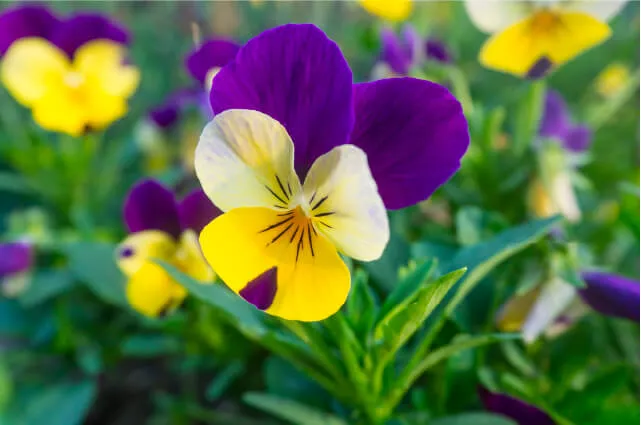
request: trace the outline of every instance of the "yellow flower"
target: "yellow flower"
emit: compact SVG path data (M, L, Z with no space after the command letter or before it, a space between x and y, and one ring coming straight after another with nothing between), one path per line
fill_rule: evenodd
M611 31L607 24L608 20L617 14L624 5L626 1L614 0L606 2L581 0L577 1L564 0L552 2L506 2L494 0L467 0L465 4L470 18L480 30L493 34L481 49L479 60L485 67L523 77L538 78L546 74L553 68L559 66L609 38Z
M387 20L395 22L405 20L411 12L412 8L412 0L359 0L359 2L363 8L372 14Z
M596 89L599 94L604 97L610 97L618 93L626 84L630 79L631 76L630 69L626 66L620 63L614 63L607 66L598 76L596 82Z
M528 198L530 207L535 216L541 218L550 217L557 214L562 214L569 222L578 222L581 218L581 213L572 184L570 176L568 172L560 172L551 181L549 185L538 179L534 180L530 187Z
M72 60L62 51L52 44L41 38L30 37L16 40L8 50L0 63L0 79L12 96L21 104L31 109L35 121L43 128L76 136L82 134L87 128L102 129L123 116L127 110L127 99L133 94L139 83L139 72L135 67L124 64L126 50L122 45L108 40L94 40L86 43L75 52Z

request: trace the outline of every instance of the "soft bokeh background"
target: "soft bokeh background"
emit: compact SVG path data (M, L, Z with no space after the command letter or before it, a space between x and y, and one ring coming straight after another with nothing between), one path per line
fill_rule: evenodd
M8 349L30 341L24 349L11 353L11 362L0 359L0 403L16 392L21 398L10 401L13 409L31 412L13 425L73 425L88 407L87 425L180 424L226 424L243 425L280 423L239 402L240 393L268 388L271 393L293 397L323 409L344 413L346 409L285 362L242 339L231 325L209 330L207 319L215 320L216 312L201 305L190 305L188 313L160 323L144 321L102 302L84 288L32 309L21 309L5 303L0 311L1 346ZM62 14L83 10L99 10L122 22L132 32L131 61L142 69L142 81L127 116L109 129L101 140L107 150L113 149L123 171L111 176L103 208L92 213L91 224L82 228L83 218L45 213L44 205L5 172L11 168L0 156L0 232L9 238L27 230L33 235L47 234L49 227L66 229L52 237L73 239L89 228L94 239L117 240L124 235L120 211L127 189L147 171L131 130L148 111L176 89L193 85L182 63L197 38L228 37L241 43L267 29L288 22L313 22L340 45L358 81L367 81L379 51L378 30L384 25L354 2L317 1L295 2L175 2L51 2L47 3ZM639 278L639 89L620 107L609 112L595 94L594 81L606 66L619 61L638 75L639 61L639 2L631 2L611 24L614 37L556 71L547 83L566 97L576 120L594 126L595 135L589 162L581 171L586 178L579 198L585 214L584 222L569 233L589 248L591 256L618 273ZM591 386L565 401L564 412L577 410L572 423L582 425L592 405L598 413L611 408L622 417L597 424L627 425L638 422L639 359L638 326L591 316L562 338L548 345L509 351L514 347L454 358L412 394L407 409L438 415L478 408L473 377L493 367L515 369L502 377L509 388L522 388L535 382L552 403L556 384L570 392L589 381ZM509 135L516 124L513 112L530 82L480 68L476 54L486 37L472 25L461 2L417 2L409 20L421 35L435 37L446 43L469 85L473 102L486 112L502 105L507 113L503 132ZM476 206L483 210L483 238L525 219L525 192L488 196L497 189L465 181L470 164L464 161L462 173L435 199L448 198L452 203L451 217L461 208ZM0 87L0 143L24 137L33 140L45 133L33 125L28 111L23 110ZM412 235L445 245L457 245L456 225L451 222L443 226L422 222ZM478 304L469 310L471 329L487 329L491 312L486 293L471 294ZM488 185L514 176L499 163L488 174ZM181 179L176 167L152 175L172 185ZM522 275L505 269L507 286L515 286ZM401 213L394 215L397 231L413 220ZM46 166L48 158L25 155L25 159ZM87 375L98 376L96 387L81 380ZM588 366L597 368L594 376L582 374ZM43 262L65 264L57 256ZM225 347L212 355L211 346ZM0 12L11 4L0 1ZM598 369L610 362L613 369ZM540 246L532 258L546 250Z

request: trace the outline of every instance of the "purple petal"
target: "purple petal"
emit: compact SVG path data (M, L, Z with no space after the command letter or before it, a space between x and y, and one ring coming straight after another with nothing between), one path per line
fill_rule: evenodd
M519 425L555 425L555 422L545 412L534 406L516 398L504 394L494 393L480 386L479 391L479 395L486 410L513 419Z
M591 143L592 139L592 131L586 126L582 125L578 125L573 127L567 131L563 140L563 145L565 149L572 152L579 153L586 151L589 147Z
M48 39L60 21L45 7L36 5L25 5L6 9L0 16L0 56L4 54L12 43L20 38L27 37L39 37Z
M181 232L178 209L174 195L171 191L156 181L148 179L136 184L129 193L124 206L124 219L130 232L133 233L145 230L158 230L163 231L177 238Z
M539 130L540 137L552 137L562 139L566 134L570 119L566 104L560 94L554 91L549 90L546 95L543 114Z
M177 121L183 109L192 104L198 104L199 100L203 95L203 90L199 87L195 89L183 89L179 90L170 96L160 105L150 110L148 116L160 128L166 129L174 125Z
M469 135L467 125L460 103L443 86L423 80L411 78L396 78L354 85L354 105L356 121L350 142L366 151L371 170L385 205L389 209L404 208L426 199L458 170L461 159L469 144Z
M111 40L117 43L124 44L129 44L129 34L125 28L103 16L93 13L78 13L65 21L58 27L50 40L61 49L66 52L68 56L72 57L77 49L87 42L98 39L102 39Z
M445 44L438 40L434 39L428 39L425 45L425 50L427 58L433 60L444 63L452 63L452 58Z
M582 277L586 284L585 288L579 290L579 294L586 303L595 310L605 315L610 316L627 319L638 322L640 321L640 289L639 282L628 278L608 273L594 271L582 272Z
M265 310L271 306L275 297L277 289L277 268L273 267L262 274L247 284L243 289L238 292L240 296L260 310Z
M338 46L313 24L289 24L266 31L249 41L239 52L235 60L220 71L213 82L210 99L215 114L228 109L247 109L256 110L267 114L285 126L295 145L295 167L300 177L304 176L315 159L335 147L346 143L353 125L352 88L352 74Z
M179 204L179 213L182 230L191 229L198 233L216 217L222 213L209 199L202 190L198 189L188 194Z
M237 43L229 40L219 39L213 39L205 42L194 50L190 52L186 59L185 64L191 75L203 85L205 85L208 72L214 68L222 68L234 59L240 47Z
M412 61L412 54L401 42L401 41L393 30L389 28L383 28L380 33L381 39L381 45L382 49L381 54L381 59L396 73L402 75L407 75Z
M30 268L33 262L33 250L30 244L23 242L14 242L12 243L8 243L0 244L0 279L10 275L24 271Z

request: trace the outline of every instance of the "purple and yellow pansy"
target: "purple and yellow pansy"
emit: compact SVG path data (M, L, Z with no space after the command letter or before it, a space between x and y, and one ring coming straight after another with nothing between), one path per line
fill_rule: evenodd
M345 301L350 289L350 272L338 253L363 261L371 261L380 257L389 239L389 226L386 210L403 208L424 200L456 172L469 143L467 124L458 101L443 87L424 80L400 78L353 84L351 70L337 45L315 26L307 24L289 24L269 30L251 40L239 50L234 60L220 71L213 81L210 96L214 117L204 130L196 150L195 169L205 193L224 213L205 227L199 238L205 257L216 273L234 292L267 313L287 319L306 321L322 320L337 311Z
M533 78L541 78L555 68L608 39L612 33L607 23L625 6L626 0L559 0L508 2L497 0L466 0L465 5L469 16L473 23L482 31L492 35L483 46L479 55L480 63L488 68L522 77Z
M21 104L30 109L37 124L46 129L78 136L88 129L101 130L126 114L127 100L136 90L139 80L139 71L127 62L127 45L130 37L126 30L114 22L98 14L80 13L64 19L57 17L44 7L33 5L24 5L10 8L0 15L0 79L11 95Z
M153 180L143 180L134 186L127 197L124 207L124 219L130 234L119 246L116 253L118 265L128 278L126 289L127 298L132 307L146 316L155 317L165 314L180 305L186 295L186 290L171 278L154 260L166 261L193 278L204 283L213 282L215 275L203 258L198 242L197 235L205 225L221 213L200 190L195 190L178 203L171 190Z

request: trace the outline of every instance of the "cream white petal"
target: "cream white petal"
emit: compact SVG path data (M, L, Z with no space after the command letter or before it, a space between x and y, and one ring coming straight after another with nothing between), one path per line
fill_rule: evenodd
M487 33L493 33L501 30L525 18L537 7L528 2L516 1L494 0L466 0L465 5L468 15L477 28Z
M205 128L198 143L195 154L195 171L203 189L207 195L217 207L224 211L240 207L265 207L275 209L287 209L292 201L300 191L300 183L293 168L294 154L293 142L284 127L277 121L259 111L235 109L225 111L217 115Z
M309 202L309 215L313 217L316 229L326 235L342 253L359 260L371 261L380 257L389 239L389 224L386 210L369 167L366 154L358 147L351 145L341 145L318 158L308 172L303 187L304 198Z
M522 332L524 340L529 343L537 339L568 307L576 295L576 291L573 286L559 278L556 278L545 284L539 296L522 327Z
M571 0L565 2L561 5L565 10L569 10L586 13L603 22L608 22L613 18L623 9L628 0Z

